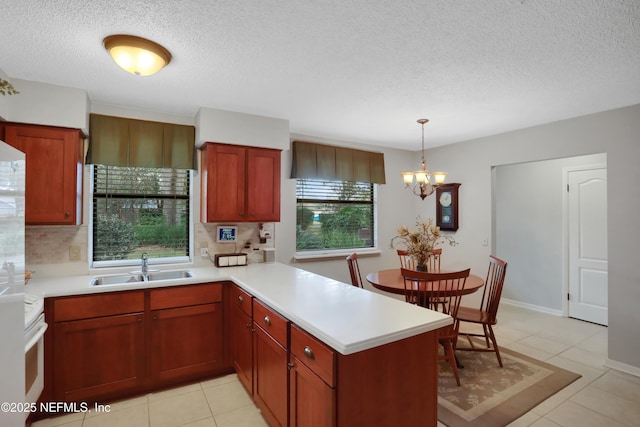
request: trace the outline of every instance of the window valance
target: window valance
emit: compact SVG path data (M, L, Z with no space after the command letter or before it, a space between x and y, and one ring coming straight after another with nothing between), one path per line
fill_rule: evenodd
M87 163L120 166L148 167L182 169L195 169L195 126L147 121L118 117L90 114L90 142Z
M381 184L385 184L384 154L316 143L299 141L293 141L291 178L312 179L321 179L339 181L348 181L367 182Z

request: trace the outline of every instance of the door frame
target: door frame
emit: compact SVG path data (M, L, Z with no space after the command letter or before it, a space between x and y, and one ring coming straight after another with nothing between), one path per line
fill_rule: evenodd
M566 190L569 183L569 172L583 171L597 169L605 169L607 172L607 162L603 163L598 163L575 166L562 167L562 189L563 193L562 202L562 219L563 223L562 244L563 249L562 252L562 312L563 317L569 317L569 301L567 297L569 293L569 278L570 274L569 267L569 252L570 248L569 235L569 192Z

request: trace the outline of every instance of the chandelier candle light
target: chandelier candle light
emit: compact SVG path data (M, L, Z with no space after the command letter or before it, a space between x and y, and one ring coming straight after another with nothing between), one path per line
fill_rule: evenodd
M426 164L424 156L424 125L430 120L426 119L420 119L416 121L422 126L422 147L421 170L401 173L405 184L405 188L411 189L414 194L418 196L423 200L428 196L434 193L436 186L445 182L446 172L433 172L435 184L430 183L430 173L426 168Z

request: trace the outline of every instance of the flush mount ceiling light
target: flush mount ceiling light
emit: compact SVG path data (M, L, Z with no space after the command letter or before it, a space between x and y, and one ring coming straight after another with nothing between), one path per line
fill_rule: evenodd
M116 64L129 73L140 76L147 76L155 74L169 63L172 57L170 52L162 46L148 39L130 35L112 35L106 37L103 41L105 49L109 52Z
M424 125L430 120L426 119L420 119L416 121L422 126L422 149L421 170L410 172L401 172L405 184L405 188L411 189L414 194L418 196L423 200L434 192L437 186L445 182L446 172L433 172L435 184L430 182L430 174L426 167L426 163L424 157Z

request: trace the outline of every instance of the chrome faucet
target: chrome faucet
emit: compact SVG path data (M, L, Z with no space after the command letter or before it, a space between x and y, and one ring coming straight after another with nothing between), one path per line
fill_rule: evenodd
M148 272L148 257L147 253L143 253L141 259L141 267L142 275L146 277L146 276Z

